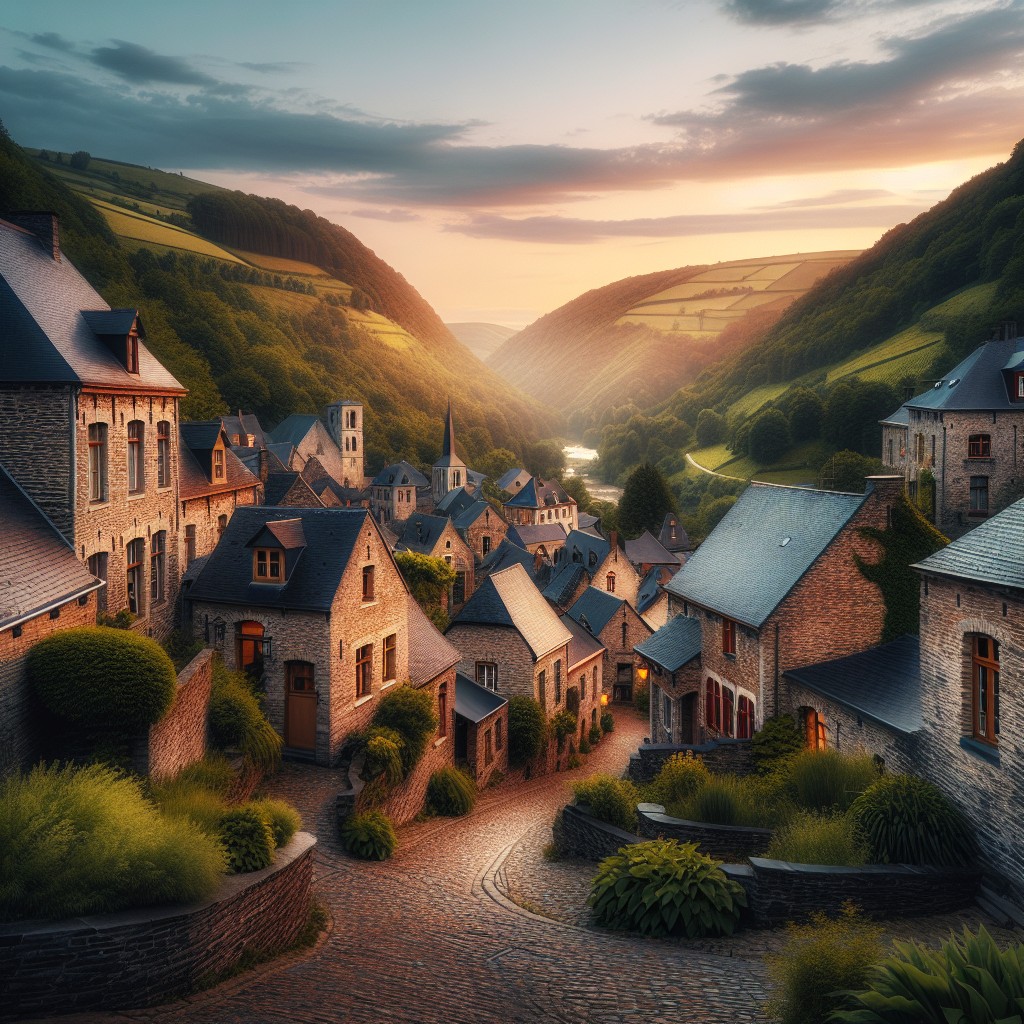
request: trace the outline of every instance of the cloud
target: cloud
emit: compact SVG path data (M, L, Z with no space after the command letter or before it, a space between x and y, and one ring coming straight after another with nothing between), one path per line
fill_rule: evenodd
M800 230L819 228L842 229L861 227L887 228L921 213L928 206L903 204L884 206L709 214L690 214L657 218L642 218L623 220L603 220L546 216L510 218L495 214L477 214L464 222L445 225L444 230L474 237L539 243L572 244L592 243L614 238L680 238L713 234Z
M299 62L240 62L237 66L256 72L266 74L274 74L291 72L303 65Z
M161 55L146 47L133 43L114 39L114 45L95 48L91 54L91 60L98 66L113 72L127 81L138 84L160 83L209 87L216 87L223 84L211 76L194 68L183 58Z
M358 208L350 211L348 216L399 223L418 221L423 217L409 210L393 208L388 210L372 208Z
M73 52L75 48L73 43L55 32L31 34L28 38L38 45L63 52Z
M721 6L725 12L741 23L760 25L806 25L862 17L902 7L917 7L935 2L933 0L724 0Z
M763 210L777 210L844 205L869 200L894 198L895 194L890 191L882 189L847 189L834 191L825 195L801 198L759 207Z

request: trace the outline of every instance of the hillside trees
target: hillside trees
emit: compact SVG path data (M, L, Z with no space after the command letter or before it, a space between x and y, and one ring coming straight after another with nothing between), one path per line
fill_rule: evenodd
M694 429L696 441L699 447L706 447L718 444L725 438L727 426L725 418L713 409L702 409L698 415Z
M619 526L626 537L637 537L647 529L656 535L667 513L675 511L675 501L664 478L657 468L649 463L643 463L634 470L627 481L619 505Z
M791 440L788 421L782 411L776 408L771 408L762 412L752 421L747 439L747 448L752 460L762 465L774 463L782 457L791 444Z

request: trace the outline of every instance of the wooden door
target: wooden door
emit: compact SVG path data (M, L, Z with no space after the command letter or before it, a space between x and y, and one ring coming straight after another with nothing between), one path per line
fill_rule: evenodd
M287 662L286 670L285 746L295 749L310 750L315 749L316 732L316 710L317 702L313 664L305 662Z
M684 695L680 702L679 708L680 724L679 734L681 743L686 744L699 742L696 734L697 702L697 693L689 693Z

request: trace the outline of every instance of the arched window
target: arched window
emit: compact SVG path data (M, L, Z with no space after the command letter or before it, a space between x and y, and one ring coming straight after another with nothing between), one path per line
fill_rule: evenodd
M749 739L753 736L754 716L754 703L750 697L740 694L737 703L736 730L736 737L740 739Z
M718 731L721 727L721 687L718 681L708 677L706 681L705 694L705 724L708 729Z
M991 637L981 635L972 637L971 646L972 688L972 732L974 739L992 745L998 744L999 728L999 686L1000 664L999 642Z
M438 707L439 725L438 732L440 737L446 737L448 730L448 720L447 703L448 701L447 682L442 682L439 687L438 694Z
M615 593L615 573L608 573L606 577L606 591L609 593Z
M734 734L733 720L734 706L734 692L729 686L723 686L721 690L722 695L721 720L721 730L723 735L731 738Z

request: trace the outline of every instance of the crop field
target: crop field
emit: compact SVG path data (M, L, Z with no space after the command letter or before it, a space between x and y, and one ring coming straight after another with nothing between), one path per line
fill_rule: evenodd
M233 248L232 252L249 264L269 271L299 276L306 276L322 278L328 277L325 271L318 266L298 260L261 254Z

